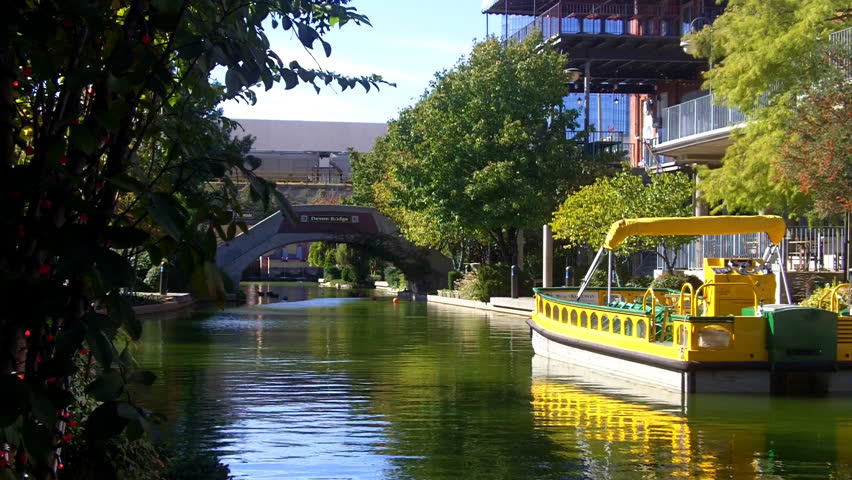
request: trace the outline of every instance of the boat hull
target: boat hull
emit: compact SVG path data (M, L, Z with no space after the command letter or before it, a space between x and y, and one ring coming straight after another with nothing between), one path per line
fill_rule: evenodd
M538 355L617 377L629 382L686 394L697 393L757 393L761 394L780 393L852 393L852 370L843 368L830 371L773 371L768 363L712 362L674 362L670 360L637 356L614 349L610 349L549 332L536 324L533 320L528 320L534 352Z

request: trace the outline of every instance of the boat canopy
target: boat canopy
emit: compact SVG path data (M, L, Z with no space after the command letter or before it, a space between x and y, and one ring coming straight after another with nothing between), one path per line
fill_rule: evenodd
M666 217L623 219L611 225L603 246L611 251L617 248L627 237L635 235L670 236L681 236L754 233L763 232L767 233L772 244L777 245L782 241L786 233L786 225L784 219L778 216L770 215L760 216L714 216L692 217Z

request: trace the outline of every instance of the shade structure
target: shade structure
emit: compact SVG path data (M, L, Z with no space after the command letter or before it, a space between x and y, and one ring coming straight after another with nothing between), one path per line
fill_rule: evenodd
M603 246L611 251L617 248L626 238L636 235L667 236L682 236L728 234L758 233L763 232L767 233L772 244L777 245L782 241L786 233L786 225L784 219L778 216L767 215L757 216L716 216L694 217L661 217L626 219L615 222L610 228Z

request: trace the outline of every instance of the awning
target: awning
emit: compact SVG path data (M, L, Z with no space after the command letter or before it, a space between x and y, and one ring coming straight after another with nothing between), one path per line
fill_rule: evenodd
M627 237L635 235L668 236L682 236L753 233L766 232L773 244L778 245L783 239L786 233L786 225L784 219L778 216L767 215L763 216L715 216L693 217L665 217L626 219L616 222L611 226L604 243L605 248L613 250L619 246Z

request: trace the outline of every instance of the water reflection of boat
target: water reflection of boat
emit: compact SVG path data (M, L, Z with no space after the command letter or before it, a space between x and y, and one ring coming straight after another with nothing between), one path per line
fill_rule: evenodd
M536 288L536 309L529 322L535 353L620 376L626 379L680 392L764 393L800 390L838 392L852 392L852 337L839 335L838 314L832 311L776 303L776 278L769 263L786 231L784 219L773 216L731 217L654 218L625 220L614 223L580 288ZM729 234L766 232L774 246L761 258L707 258L704 265L704 283L697 288L687 283L680 290L628 288L612 286L612 251L631 235L696 235L704 233ZM588 287L592 272L601 262L608 249L608 286L599 288ZM787 289L783 262L779 262L782 285Z
M632 383L585 368L536 355L532 360L532 407L536 427L561 448L565 455L580 456L587 470L585 478L806 478L850 478L852 451L848 441L852 422L852 410L849 399L839 397L818 399L808 398L705 394L682 396Z

